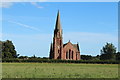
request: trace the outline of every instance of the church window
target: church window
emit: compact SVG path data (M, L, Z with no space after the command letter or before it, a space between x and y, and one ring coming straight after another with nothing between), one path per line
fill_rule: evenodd
M66 53L66 60L67 58L67 51Z
M73 58L73 50L72 52L72 60Z
M76 55L76 61L78 57L78 56L77 52Z
M60 50L58 50L58 53L60 53Z
M71 57L71 50L69 48L69 60Z
M67 50L66 55L66 59L69 59L69 52Z

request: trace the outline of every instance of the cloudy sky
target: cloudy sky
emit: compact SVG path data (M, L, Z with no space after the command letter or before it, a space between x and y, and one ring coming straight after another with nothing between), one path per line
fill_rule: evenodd
M117 48L118 44L118 24L117 20L118 16L118 3L116 2L58 2L30 2L13 2L15 3L9 2L11 3L3 3L1 7L2 9L2 21L2 32L2 40L12 40L15 46L17 51L20 55L33 56L34 54L37 56L44 57L48 57L49 55L49 47L53 37L53 31L55 27L55 24L58 8L60 12L61 23L63 31L63 42L65 43L69 41L69 39L72 43L77 44L75 43L79 42L80 50L81 50L81 54L92 55L96 55L100 54L100 50L106 43L107 42L113 43Z

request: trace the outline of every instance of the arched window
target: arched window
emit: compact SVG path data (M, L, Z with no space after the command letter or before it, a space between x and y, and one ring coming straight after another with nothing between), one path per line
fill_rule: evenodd
M69 48L69 59L71 59L71 50Z
M66 59L68 59L68 50L66 53Z
M78 58L78 54L76 52L76 61Z
M58 50L58 53L60 53L60 50Z
M73 58L73 54L74 52L72 50L72 60Z

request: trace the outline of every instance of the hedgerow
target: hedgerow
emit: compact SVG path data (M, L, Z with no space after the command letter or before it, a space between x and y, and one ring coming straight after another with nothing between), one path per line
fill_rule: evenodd
M30 62L28 63L32 62L45 63L84 63L89 64L87 63L96 64L119 64L119 61L115 60L61 60L47 59L36 59L38 58L34 59L22 59L14 58L11 58L7 59L2 59L2 62L22 62L20 63L25 62Z

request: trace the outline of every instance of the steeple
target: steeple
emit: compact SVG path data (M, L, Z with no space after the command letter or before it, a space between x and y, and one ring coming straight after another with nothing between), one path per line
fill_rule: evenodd
M64 44L63 44L62 29L60 21L60 13L58 9L56 20L55 26L53 27L55 27L54 32L53 41L51 42L50 49L50 56L49 54L50 57L48 58L53 59L68 60L80 60L81 59L80 56L79 43L75 44L72 44L70 41L70 39L68 43Z
M63 57L62 58L63 54L62 56L63 51L63 47L62 36L62 30L60 20L60 14L59 10L58 10L56 22L54 33L53 42L53 58L56 59L62 59Z
M60 20L60 14L59 10L58 10L56 22L55 28L55 32L58 32L59 30L61 36L62 34L62 30Z

